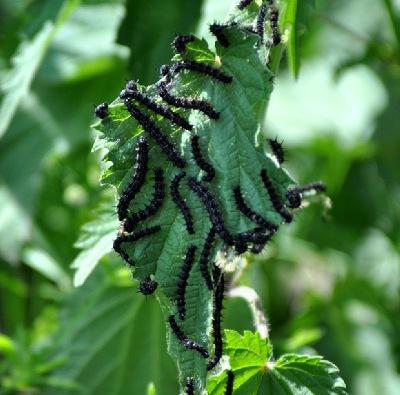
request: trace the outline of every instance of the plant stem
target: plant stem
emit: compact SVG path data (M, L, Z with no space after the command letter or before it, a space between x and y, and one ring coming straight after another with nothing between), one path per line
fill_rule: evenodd
M252 288L244 286L240 286L231 289L228 293L229 297L238 297L244 299L248 304L252 313L255 329L260 333L261 337L265 339L269 337L269 333L267 320L259 295Z
M393 31L395 35L397 43L397 46L400 47L400 24L393 7L392 1L390 0L383 0L384 3L388 12Z

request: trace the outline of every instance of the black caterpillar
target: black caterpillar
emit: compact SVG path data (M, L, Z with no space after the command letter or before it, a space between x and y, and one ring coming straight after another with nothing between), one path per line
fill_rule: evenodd
M183 60L177 62L171 67L170 71L172 75L177 73L183 70L188 70L205 74L216 79L217 80L225 84L232 83L233 79L231 76L216 68L206 63L192 60Z
M220 280L214 292L214 304L213 309L212 328L214 340L214 355L212 359L208 362L207 366L207 370L211 370L217 365L221 358L223 354L223 345L221 323L223 303L225 284L224 275L220 273ZM218 277L217 273L214 277ZM216 270L220 272L218 268Z
M235 379L234 374L232 370L229 370L227 373L227 381L225 389L225 394L223 395L231 395L233 394L234 380Z
M268 0L270 17L269 17L272 35L272 39L271 39L270 43L273 47L281 43L281 36L279 32L278 20L279 18L279 12L277 8L274 3L274 0Z
M152 280L149 278L146 279L140 282L139 286L138 291L144 295L150 295L154 293L158 286L158 284L157 282Z
M151 119L145 114L141 111L128 100L125 100L124 103L128 111L131 115L156 142L160 147L166 155L171 162L176 166L180 168L185 167L186 163L185 161L169 138L169 137L165 135Z
M279 164L282 164L285 160L285 152L283 147L282 142L279 142L276 137L275 139L267 139L267 141L270 147L273 154L276 158Z
M154 226L152 227L146 228L136 232L128 235L120 234L115 240L113 244L113 249L131 266L135 266L134 262L122 248L121 248L123 243L137 241L143 238L143 237L151 235L160 231L162 227L158 226Z
M271 201L274 208L281 216L285 220L286 224L292 222L293 218L292 214L286 209L280 199L277 191L270 178L269 177L266 169L262 169L260 175Z
M149 150L147 142L144 136L140 136L137 143L136 150L137 151L136 158L136 162L132 178L130 182L126 188L122 193L117 205L117 212L119 220L122 221L126 219L127 217L129 205L136 195L140 190L144 183L148 167L148 154Z
M138 90L137 84L133 81L129 81L126 86L126 87L120 94L120 98L124 100L127 99L133 99L139 102L154 112L160 115L169 120L173 123L189 131L193 129L192 125L189 124L189 122L178 114L175 113L165 106L155 102L146 95Z
M177 306L179 318L184 321L186 314L186 308L185 295L187 284L191 270L194 264L195 254L197 247L193 245L190 245L186 253L177 285Z
M179 35L173 40L172 45L173 49L174 48L176 52L182 55L186 53L187 47L186 49L187 44L196 40L196 37L193 35Z
M309 192L322 193L326 192L326 185L322 182L313 182L303 186L293 187L288 189L286 193L287 198L289 203L289 207L293 208L297 208L301 206L302 202L302 194Z
M157 85L157 89L158 93L163 100L169 104L175 107L180 108L197 110L203 113L212 119L218 120L220 116L219 112L215 110L211 104L204 100L200 100L188 97L181 97L171 94L165 81L160 81Z
M201 152L200 146L199 143L199 136L195 135L194 134L191 138L191 144L193 156L196 163L206 174L202 179L207 182L208 182L212 181L215 176L215 170L212 165L205 160Z
M215 23L214 23L209 26L209 28L210 32L215 36L217 40L223 47L228 48L230 44L230 43L225 34L224 35L224 30L229 26Z
M108 115L108 103L106 103L104 102L95 107L95 114L98 118L103 119L107 117Z
M169 324L172 330L177 338L181 343L184 347L198 352L199 354L205 358L209 358L209 354L207 350L202 346L196 342L190 339L186 336L182 330L178 325L173 315L170 315L168 319Z
M236 186L233 190L234 194L234 197L237 208L240 212L262 228L270 231L271 232L275 232L278 230L278 226L268 221L261 215L251 209L244 200L241 190L240 186Z
M181 172L174 177L171 183L170 189L171 193L171 197L174 202L181 212L184 218L186 226L187 232L192 235L195 233L194 226L193 217L188 206L182 197L179 191L179 186L182 179L186 176L186 172Z
M208 289L211 290L213 289L213 283L210 274L208 266L209 266L209 258L211 251L212 246L215 240L216 233L215 232L214 228L212 227L207 235L203 248L200 258L200 265L199 263L201 273L204 279Z
M190 177L188 183L189 187L198 195L206 209L209 215L210 219L215 231L227 245L232 246L234 245L234 238L226 228L224 224L222 216L219 208L215 198L205 185L199 181L192 177Z
M194 395L195 391L194 384L194 379L192 377L188 377L186 380L185 385L185 395Z
M155 168L154 171L154 188L153 197L149 204L143 209L139 211L128 216L124 222L124 231L131 232L138 223L148 218L153 215L158 211L162 204L164 200L165 196L165 188L163 172L161 168Z
M249 4L250 6L250 3L254 0L241 0L237 7L239 8L237 9L244 10Z
M263 3L260 8L257 16L256 25L256 31L258 35L259 35L261 39L261 43L264 43L265 27L265 23L267 12L267 6Z

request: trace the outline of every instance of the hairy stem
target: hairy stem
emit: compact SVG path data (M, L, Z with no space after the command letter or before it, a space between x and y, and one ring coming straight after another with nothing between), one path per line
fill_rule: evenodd
M233 297L240 298L244 299L248 304L252 313L255 329L260 333L261 337L265 339L269 337L269 332L267 319L259 296L254 289L246 286L240 286L231 289L228 294L229 297Z

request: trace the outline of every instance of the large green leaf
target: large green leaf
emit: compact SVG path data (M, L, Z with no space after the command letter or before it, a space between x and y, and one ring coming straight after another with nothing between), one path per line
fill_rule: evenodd
M258 394L269 395L299 395L343 395L347 394L345 385L339 374L336 366L318 356L312 356L290 354L280 357L277 361L273 360L271 344L257 333L245 331L243 336L234 331L225 330L226 340L225 350L229 357L230 367L234 373L234 395L254 395ZM223 395L228 375L224 372L209 379L208 389L210 395Z
M30 86L52 40L57 30L68 17L80 0L66 0L57 17L56 21L49 20L45 22L39 32L29 41L27 40L22 42L12 60L12 68L3 77L1 83L2 98L0 106L0 138L6 131L22 99L28 94Z
M63 363L52 375L51 383L70 383L70 388L50 387L41 392L45 395L70 395L77 394L88 395L103 394L111 395L144 394L150 382L154 382L157 388L162 388L162 394L173 395L177 394L177 384L172 364L166 352L165 333L159 308L153 298L141 299L124 271L117 281L114 276L108 277L100 266L83 287L75 290L63 308L62 313L61 329L57 336L55 358Z
M203 41L198 40L189 46L186 58L222 66L223 71L233 77L233 84L225 84L197 73L182 73L174 79L174 91L187 96L206 96L221 113L219 121L211 121L202 114L192 111L189 119L194 128L192 132L183 131L163 120L159 120L159 125L172 139L187 161L186 174L191 177L198 177L200 173L190 151L190 134L200 136L201 148L208 156L217 173L216 179L208 187L215 196L227 228L234 234L251 230L255 225L238 211L233 196L233 188L239 185L253 208L264 215L267 220L276 225L282 223L282 218L274 208L260 176L261 170L266 169L276 187L279 198L285 201L284 192L292 182L287 174L275 160L265 154L263 145L258 140L258 134L272 88L271 73L266 65L267 49L260 44L259 36L238 24L226 29L225 33L231 44L228 48L216 44L216 54L209 50ZM183 259L190 244L196 246L198 251L196 263L211 225L206 212L197 195L188 189L188 177L183 179L181 191L193 215L196 233L192 236L187 232L182 214L170 197L169 184L178 171L167 159L158 146L151 141L149 169L160 167L164 172L167 185L167 195L161 210L146 221L146 226L161 226L161 231L133 243L126 243L123 247L136 264L134 276L141 281L153 275L159 286L158 295L166 317L176 312L176 293ZM117 99L109 108L109 116L96 126L100 133L94 149L107 150L104 160L105 170L102 179L104 183L113 185L121 192L131 177L135 145L143 130L129 115L121 101ZM179 323L187 336L207 348L211 342L208 336L211 294L204 283L199 266L196 264L191 272L186 290L186 319ZM206 376L206 363L201 355L184 347L169 329L169 350L178 363L181 384L188 376L196 376L199 388L204 388ZM131 205L131 211L140 209L151 199L153 188L152 177L148 174L146 183L138 197ZM247 10L239 14L233 13L230 19L247 25L256 19L258 6L253 3ZM223 242L218 238L211 255L212 261L223 246ZM149 95L156 99L155 86L145 88Z

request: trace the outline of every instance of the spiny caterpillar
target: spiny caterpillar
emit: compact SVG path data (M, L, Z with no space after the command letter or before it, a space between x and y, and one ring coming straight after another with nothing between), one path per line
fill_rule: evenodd
M146 279L140 282L138 290L142 294L147 296L153 294L156 290L158 286L158 284L157 282L152 280L149 278Z
M224 395L231 395L233 394L234 380L235 379L234 374L231 369L227 373L227 381Z
M230 45L229 41L224 33L225 28L226 30L227 25L223 25L216 23L214 23L210 25L209 29L211 33L215 36L217 40L222 46L226 48Z
M147 142L144 136L140 136L138 140L136 149L137 153L136 158L136 163L134 168L134 172L132 178L130 182L126 188L121 194L120 198L117 205L117 212L119 221L122 221L126 219L130 202L134 199L136 195L140 190L144 183L147 171L148 163L148 150L149 150Z
M185 395L194 395L195 393L194 383L194 379L192 377L188 377L186 380L185 385Z
M132 99L137 101L156 113L171 121L173 123L187 130L192 130L192 127L187 120L172 111L167 107L161 104L158 104L143 93L138 90L137 84L133 81L129 81L123 91L121 91L120 96L121 99Z
M238 7L238 9L242 10L246 8L253 0L241 0L237 7Z
M137 107L132 104L128 99L124 99L124 103L128 111L131 115L155 141L160 147L172 163L179 168L185 167L186 163L177 149L171 141L168 136L163 133L160 128L156 125L154 121L152 120Z
M153 197L149 204L143 209L137 212L130 215L125 219L124 224L124 231L131 232L138 223L145 220L153 215L158 211L162 204L164 200L165 196L165 189L163 171L161 168L155 168L154 171L154 188Z
M283 164L283 163L285 160L285 152L281 141L280 143L277 138L274 139L267 139L267 141L270 147L273 154L276 158L279 164Z
M213 289L213 283L210 275L209 268L209 260L212 247L216 236L213 226L208 233L201 253L200 260L200 270L208 289L211 290Z
M326 192L326 185L322 182L313 182L302 186L292 187L287 190L286 194L289 204L289 208L297 208L301 206L302 202L302 195L307 194L314 193L322 193Z
M285 159L277 140L269 144L276 160L265 154L263 146L253 143L262 123L258 117L272 90L272 74L267 65L270 48L278 35L277 10L273 8L273 2L264 0L261 7L258 2L245 9L252 1L241 1L239 7L225 23L214 23L209 28L220 44L212 52L204 42L191 35L177 37L172 45L177 53L170 65L160 67L160 80L147 87L129 80L120 95L111 105L100 107L96 114L102 119L99 123L105 150L105 180L116 187L119 197L117 212L121 227L113 248L133 269L135 278L139 280L139 292L150 296L157 288L157 295L165 315L171 354L177 360L180 371L181 393L205 392L206 370L213 370L223 356L222 327L222 312L226 273L217 267L217 254L223 250L228 258L248 251L259 253L277 231L279 224L293 220L291 210L303 196L323 189L318 183L298 188L280 165ZM225 392L232 395L234 376L230 370ZM271 40L264 40L265 20L270 19ZM136 145L136 161L127 154ZM151 176L154 171L154 184Z
M172 46L178 54L185 54L187 49L186 48L187 44L191 42L195 41L196 37L193 35L178 35L173 41Z
M103 119L107 117L108 115L108 103L104 103L106 102L100 104L95 107L95 114L98 118Z
M215 176L215 170L212 165L207 162L204 158L201 152L199 141L199 136L195 135L193 135L191 139L191 144L193 156L196 163L206 174L203 178L203 181L209 182L212 181Z
M279 32L278 21L279 16L279 12L277 8L274 3L274 0L268 0L270 17L269 17L272 35L272 37L270 41L270 46L275 46L281 43L281 36Z
M262 169L260 176L269 195L272 204L276 211L281 215L284 220L288 223L292 222L293 218L292 214L287 210L282 202L274 185L268 174L266 169Z
M179 318L184 321L186 313L186 308L185 295L188 279L194 263L195 258L195 254L197 247L191 244L188 249L182 265L181 271L177 285L177 306Z
M197 352L204 358L208 358L209 354L206 348L202 346L198 343L193 340L189 339L182 330L177 323L174 316L173 315L169 316L168 321L173 332L177 338L185 348L193 350Z
M118 235L113 244L113 249L131 266L135 266L133 261L126 252L122 251L122 244L125 243L137 241L147 236L151 235L160 231L162 227L158 226L154 226L152 227L146 228L133 233L127 235L123 234Z
M169 91L166 81L160 81L157 85L158 94L169 104L175 107L179 108L197 110L203 113L212 119L216 120L220 118L220 113L214 109L212 105L204 100L200 100L188 97L175 96Z
M276 232L278 230L278 226L266 220L263 216L258 213L254 211L248 206L243 197L240 186L237 186L233 189L235 202L237 207L239 211L262 228L264 228L272 232Z
M216 79L217 80L225 84L230 84L233 80L232 76L225 73L219 69L212 66L208 64L192 60L183 60L177 62L172 66L170 71L172 75L177 73L183 70L188 70L205 74Z
M181 172L174 177L171 183L170 189L171 193L171 197L174 202L180 210L184 218L187 232L191 235L195 233L194 228L193 217L188 206L182 197L179 191L180 181L186 176L186 172Z
M212 321L212 329L214 340L214 355L212 359L210 359L207 365L207 370L211 370L217 365L221 358L223 354L223 346L221 322L223 304L225 284L224 278L223 274L219 273L220 277L220 280L214 292L214 301ZM221 271L217 268L216 268L217 273ZM216 273L214 277L219 276Z

